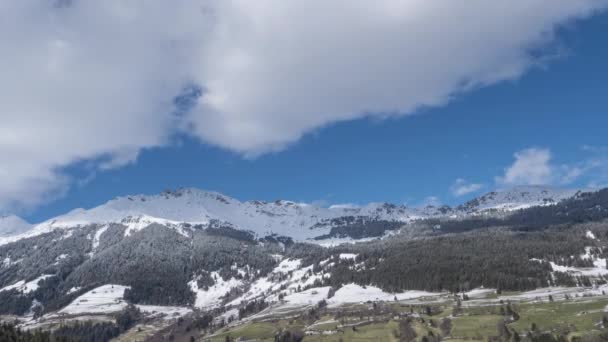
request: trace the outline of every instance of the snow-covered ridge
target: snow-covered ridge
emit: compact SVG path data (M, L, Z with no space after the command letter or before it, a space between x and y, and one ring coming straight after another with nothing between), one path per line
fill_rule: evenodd
M591 189L567 189L555 188L544 186L517 186L512 188L494 191L485 194L479 197L465 203L457 208L464 210L472 210L476 211L493 209L510 211L514 210L523 209L535 206L542 206L555 204L565 199L571 198L582 192L595 191Z
M347 224L355 219L366 221L380 220L405 223L413 220L435 217L463 217L493 210L509 211L534 206L555 204L564 199L576 196L579 190L561 189L538 186L527 186L491 192L455 208L428 206L421 208L414 208L386 203L371 203L363 206L349 205L335 205L328 207L320 207L311 204L280 200L270 202L262 201L247 201L243 202L219 193L189 188L163 192L157 195L139 195L118 197L92 209L77 209L37 225L30 229L30 225L13 217L0 219L0 244L5 244L19 239L37 235L59 229L70 229L80 226L93 224L104 225L112 223L119 223L127 226L127 236L154 223L164 225L177 230L180 234L188 235L184 227L190 225L201 225L205 228L215 221L237 229L250 231L260 237L271 235L287 236L297 240L305 240L329 233L332 227ZM16 233L9 236L3 236L3 222L13 222L4 230Z
M178 227L184 223L206 225L213 221L225 223L229 226L239 229L251 231L259 236L265 236L274 234L291 237L297 240L304 240L328 233L332 225L337 224L331 220L347 216L364 217L368 219L407 222L418 216L418 210L381 203L375 203L355 208L345 208L335 207L329 208L319 207L308 204L282 200L270 202L258 201L240 201L222 194L194 189L182 189L150 196L142 195L119 197L92 209L76 209L68 213L37 225L32 231L43 233L59 228L69 228L92 224L122 223L128 227L128 235L152 223L156 223Z

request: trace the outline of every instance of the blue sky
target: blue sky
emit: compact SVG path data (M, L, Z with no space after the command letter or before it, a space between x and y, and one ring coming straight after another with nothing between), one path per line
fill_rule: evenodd
M385 201L415 205L423 203L432 195L443 203L453 204L499 186L494 179L513 163L515 152L533 147L550 149L555 164L574 164L596 155L583 146L601 147L608 145L608 97L606 93L608 78L608 45L605 38L608 33L608 15L604 14L559 32L559 40L563 55L513 81L507 81L458 96L446 106L423 110L415 115L388 119L361 119L332 125L314 131L282 151L245 159L239 154L205 144L186 136L176 136L169 146L144 150L134 163L114 170L96 172L91 179L71 188L63 198L33 210L26 218L38 221L77 207L91 207L119 195L139 193L153 194L168 188L193 187L219 191L240 199L290 199L323 204L334 203L363 203L371 201ZM478 191L459 197L450 192L450 188L458 177L484 186ZM567 186L587 186L597 175L588 175L576 180ZM69 172L85 180L91 173L82 167L72 167Z
M207 11L199 11L202 0L154 1L143 3L112 0L101 2L78 1L59 7L26 0L4 7L11 19L0 23L0 36L3 40L0 89L0 213L16 213L35 223L79 207L91 208L119 195L157 193L166 189L192 187L218 191L239 199L289 199L322 205L382 201L415 206L430 203L457 204L489 190L519 185L542 184L565 187L608 186L608 98L606 94L608 50L608 0L514 0L506 4L472 0L465 6L432 0L380 0L355 6L347 1L326 2L320 0L281 2L272 0L205 2ZM202 90L186 110L176 111L175 97L194 88Z

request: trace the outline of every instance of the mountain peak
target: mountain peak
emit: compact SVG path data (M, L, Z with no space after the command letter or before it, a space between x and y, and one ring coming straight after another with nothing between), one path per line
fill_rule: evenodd
M526 208L536 206L548 205L557 203L567 198L573 197L582 190L578 189L561 188L545 185L519 185L513 187L495 190L482 195L469 201L457 208L468 212L473 211L498 209L508 211Z
M185 224L207 225L212 223L223 225L251 232L261 237L272 235L286 236L296 240L307 240L327 235L333 228L362 221L378 221L398 223L405 223L420 219L447 217L460 217L496 211L511 211L530 207L555 204L565 199L576 196L581 190L556 188L545 186L518 186L511 188L492 191L454 208L446 206L430 206L414 208L382 202L374 202L363 205L336 205L325 207L285 200L268 201L249 201L243 202L220 193L193 188L181 188L174 190L167 190L155 195L135 195L118 197L91 209L75 209L64 215L51 219L36 226L29 234L43 233L59 228L70 228L95 224L117 223L140 229L153 222L178 226ZM17 234L31 228L28 223L15 217L0 219L0 236L8 236Z

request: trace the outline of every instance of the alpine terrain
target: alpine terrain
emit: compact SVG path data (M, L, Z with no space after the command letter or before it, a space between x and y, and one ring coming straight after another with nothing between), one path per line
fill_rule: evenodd
M5 321L15 323L26 335L33 331L53 339L59 336L105 336L99 340L160 340L166 339L223 341L230 338L294 340L337 339L354 334L383 339L381 330L396 340L415 333L419 338L475 338L482 322L491 321L485 337L513 336L514 331L553 338L568 336L585 324L601 332L603 304L608 306L606 252L608 241L608 190L569 190L538 186L527 186L494 191L452 208L447 206L416 208L386 203L323 207L283 200L243 202L219 193L192 189L180 189L150 196L142 195L119 197L92 209L78 209L33 226L13 215L0 218L0 312ZM579 323L560 333L531 330L530 323L551 325L532 314L540 304ZM575 298L589 298L602 310L589 309Z

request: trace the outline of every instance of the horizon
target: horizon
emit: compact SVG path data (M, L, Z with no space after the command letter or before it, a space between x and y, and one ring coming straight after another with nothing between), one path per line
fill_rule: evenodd
M224 196L242 203L246 203L260 201L267 204L279 201L283 201L293 203L297 205L303 205L332 210L332 209L351 208L357 209L376 204L389 204L411 209L417 209L447 207L454 208L491 193L499 193L513 191L524 191L527 189L534 188L553 191L567 191L594 192L606 189L606 187L587 188L565 187L538 184L536 185L516 185L508 187L489 189L484 192L462 198L460 202L450 204L442 203L424 203L412 205L405 203L396 203L388 201L374 201L354 203L345 203L311 202L295 201L287 198L269 199L258 199L254 198L246 199L238 198L228 194L213 190L190 187L181 187L173 189L165 189L159 192L146 194L144 193L120 195L102 201L90 207L75 207L57 215L44 218L41 220L32 222L25 217L10 213L0 215L0 218L9 217L13 216L29 224L34 226L64 215L68 214L73 211L82 210L88 211L105 205L112 201L134 197L156 197L161 196L166 193L178 192L184 190L192 190L207 193L218 194Z
M196 1L185 1L180 8L158 2L157 6L72 2L33 10L35 6L8 6L16 15L36 18L31 29L22 22L8 22L6 65L23 63L24 74L16 74L11 67L1 69L5 75L0 109L4 121L0 129L0 214L13 213L36 223L76 208L91 208L115 197L138 193L153 194L168 188L189 187L215 190L241 199L288 199L300 202L333 204L379 202L402 203L412 206L459 203L496 188L540 184L562 187L591 188L608 186L608 151L603 128L608 126L608 100L603 94L608 48L603 39L608 31L608 5L601 2L551 5L555 12L516 1L501 10L481 3L451 9L462 17L443 18L442 32L431 31L438 19L427 2L401 8L388 0L381 6L363 8L331 6L321 1L303 9L297 4L276 8L276 14L252 3L228 6L212 3L207 12L189 11ZM414 17L419 29L431 32L425 40L403 32L403 24ZM485 35L476 35L479 28L457 18L485 14ZM286 48L276 31L299 38L300 45ZM176 24L173 32L155 29L158 16ZM236 22L255 24L254 16L270 23L244 31ZM118 35L114 31L136 22L143 30ZM277 55L270 55L247 42L269 43ZM507 19L518 24L518 30L503 31L500 22ZM303 18L323 12L316 27ZM229 41L213 30L216 26L236 37ZM346 30L337 30L333 24L338 12ZM359 33L367 31L386 37L382 41ZM143 15L125 18L118 13L139 13ZM199 24L211 14L218 20ZM272 20L278 16L292 19L288 22ZM324 57L300 59L309 53ZM538 17L528 16L526 11L537 11ZM286 65L299 65L296 73ZM23 60L22 55L42 56Z

